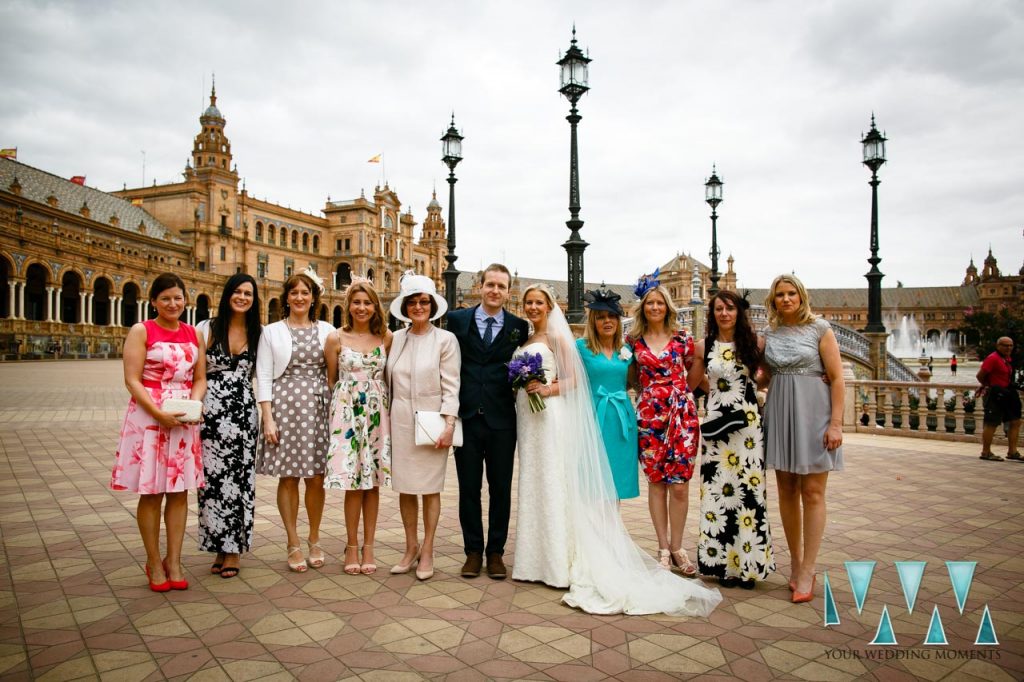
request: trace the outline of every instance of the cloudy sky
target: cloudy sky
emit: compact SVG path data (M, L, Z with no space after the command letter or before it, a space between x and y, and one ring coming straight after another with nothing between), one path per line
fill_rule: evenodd
M1024 260L1024 4L1018 0L679 1L363 2L5 2L0 3L0 147L19 147L19 161L65 176L86 174L90 186L112 190L141 184L144 149L146 183L175 181L188 158L213 73L239 171L253 195L318 214L327 199L352 199L381 180L381 168L365 161L383 152L388 183L421 222L435 183L447 218L447 184L438 141L452 112L466 137L457 183L458 266L469 270L499 259L527 276L565 277L569 129L555 62L568 45L573 21L591 57L591 91L581 100L580 170L587 280L629 281L681 250L709 263L710 223L703 184L714 162L726 184L719 219L720 248L735 257L741 285L762 288L778 272L795 270L811 287L865 286L869 239L870 189L859 142L873 110L890 140L880 190L881 257L886 286L958 285L971 253L979 265L990 244L1004 271L1016 271Z

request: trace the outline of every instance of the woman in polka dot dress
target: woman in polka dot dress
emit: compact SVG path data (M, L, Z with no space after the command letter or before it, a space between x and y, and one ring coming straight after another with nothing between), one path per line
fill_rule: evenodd
M329 324L315 319L322 287L315 272L307 271L292 276L286 281L282 298L284 319L265 328L260 340L257 363L257 396L262 416L263 434L256 461L256 473L279 477L277 500L280 514L287 533L289 569L298 572L323 567L325 560L319 541L319 529L324 507L324 483L328 445L327 405L329 400L323 346L333 327ZM297 528L300 478L305 480L305 505L309 523L308 556L303 554Z

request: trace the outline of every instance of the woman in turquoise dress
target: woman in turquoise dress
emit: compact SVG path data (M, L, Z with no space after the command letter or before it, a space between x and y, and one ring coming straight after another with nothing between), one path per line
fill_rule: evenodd
M589 380L592 400L608 458L616 492L619 500L639 497L639 483L637 454L638 438L636 414L627 392L627 373L633 356L628 347L624 346L621 320L623 313L618 294L605 290L594 290L585 293L585 306L588 310L584 337L577 340L577 347Z

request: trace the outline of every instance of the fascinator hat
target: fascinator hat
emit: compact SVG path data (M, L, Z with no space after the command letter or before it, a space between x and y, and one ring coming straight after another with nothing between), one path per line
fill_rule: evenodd
M642 300L645 295L651 290L660 286L660 280L658 279L660 272L660 266L653 273L642 275L638 280L634 289L634 293L638 300Z
M625 314L619 302L622 298L618 293L605 289L595 289L584 293L585 308L595 311L606 311L621 317Z
M315 270L311 266L307 266L304 270L298 273L305 276L311 280L317 288L318 292L322 294L325 288L324 281Z
M402 312L402 305L405 299L413 295L424 294L429 294L436 304L437 310L430 320L435 320L443 316L447 311L447 301L437 293L434 281L425 275L417 275L411 270L402 275L400 286L400 295L392 301L389 307L390 314L394 317L408 323L413 321Z

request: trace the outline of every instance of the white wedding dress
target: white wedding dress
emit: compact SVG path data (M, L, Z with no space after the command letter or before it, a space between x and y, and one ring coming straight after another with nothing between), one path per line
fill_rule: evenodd
M564 424L564 401L560 395L545 398L545 409L536 413L531 412L526 391L520 390L516 396L518 463L518 502L514 561L512 577L517 580L542 582L553 587L568 588L571 550L568 522L566 475L562 449L558 447L558 426ZM544 342L524 345L517 353L540 353L549 385L557 376L554 354Z
M706 616L721 602L721 594L696 580L685 579L662 567L632 541L620 517L614 485L591 401L589 384L570 329L561 311L556 308L549 315L547 332L551 347L539 342L526 345L519 352L541 353L549 383L557 376L560 394L545 399L546 409L531 413L524 390L517 397L517 430L519 461L518 504L513 579L539 582L568 589L562 601L568 605L593 614L642 614L663 613L679 616Z

